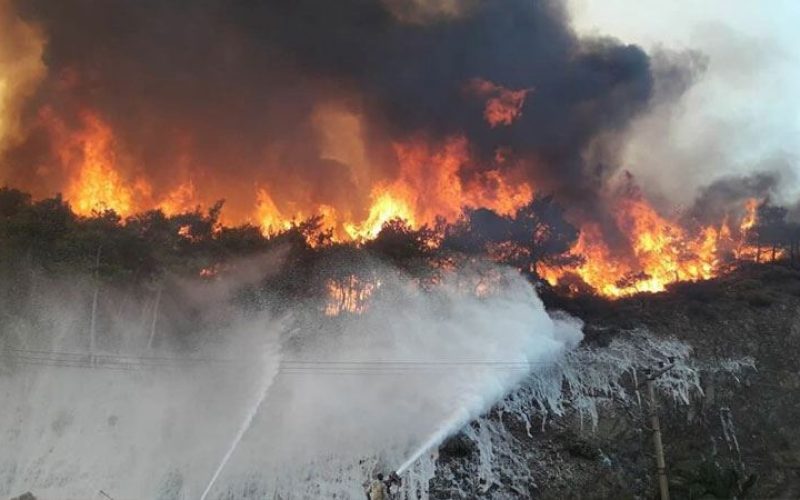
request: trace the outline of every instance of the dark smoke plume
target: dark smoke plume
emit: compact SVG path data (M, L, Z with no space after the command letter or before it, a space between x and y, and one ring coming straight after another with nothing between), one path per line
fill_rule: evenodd
M779 172L757 172L749 175L724 177L712 183L701 190L687 216L702 224L711 224L721 221L729 214L740 213L746 201L753 198L760 202L773 196L777 193L782 176Z
M410 0L266 0L258 2L239 0L23 0L14 5L20 16L41 28L47 40L45 59L49 74L27 106L28 121L45 105L74 124L84 108L95 110L112 125L120 146L155 187L170 185L178 175L188 175L213 196L228 198L228 208L250 208L256 182L275 187L273 196L284 202L294 197L359 210L369 192L344 162L324 158L314 116L320 106L335 106L363 117L367 154L373 180L392 176L391 142L421 136L433 141L460 133L468 138L476 161L473 174L502 147L525 165L528 177L538 188L554 192L560 201L591 206L596 200L598 187L614 167L585 166L582 153L607 134L623 130L649 103L655 86L649 57L640 48L608 39L582 40L572 31L561 2L533 0L491 0L467 2L458 10L449 2ZM483 116L485 102L465 89L476 78L509 89L532 89L513 124L490 128ZM35 132L4 161L12 179L26 186L52 185L53 179L36 178L47 140Z

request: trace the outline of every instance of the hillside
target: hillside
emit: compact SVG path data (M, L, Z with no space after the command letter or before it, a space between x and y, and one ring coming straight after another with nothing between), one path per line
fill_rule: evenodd
M667 465L673 498L797 498L800 494L800 432L796 425L800 418L797 401L800 378L797 361L800 344L800 273L781 267L750 267L741 269L717 280L683 285L660 295L643 295L622 301L599 303L589 299L557 303L586 320L584 347L602 350L628 329L645 329L658 338L676 338L691 345L693 362L699 370L701 391L694 390L689 405L660 394L660 413ZM523 422L511 415L494 413L441 447L436 478L432 483L434 498L654 498L657 492L651 435L643 421L644 406L614 402L600 411L596 429L581 421L576 411L545 422L535 416L529 435ZM485 442L494 443L494 461L502 464L498 484L481 484L479 468L487 453ZM726 366L723 360L745 361L752 357L755 368ZM492 434L480 447L480 432Z

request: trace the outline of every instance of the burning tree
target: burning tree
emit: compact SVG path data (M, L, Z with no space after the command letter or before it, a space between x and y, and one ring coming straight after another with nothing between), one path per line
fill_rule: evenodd
M436 243L434 231L425 226L415 230L404 220L396 218L385 223L376 238L365 243L364 248L381 259L395 266L408 271L419 270L420 265L431 255L432 250Z
M443 243L443 248L469 254L483 253L491 256L493 260L514 266L532 276L538 276L538 268L542 263L551 266L570 266L580 262L581 257L568 253L577 240L579 231L565 219L563 208L559 206L552 196L536 197L527 204L521 207L511 216L503 216L487 209L469 210L461 221L449 228Z
M762 249L770 249L770 260L774 262L781 254L783 249L794 239L790 226L786 220L788 211L785 207L771 205L767 200L758 206L755 225L750 228L747 235L748 242L756 247L755 261L760 263Z
M567 221L564 216L564 209L556 203L552 196L535 197L529 204L518 209L511 225L511 241L528 251L525 268L538 275L538 267L539 263L551 266L571 266L580 262L581 257L567 254L577 240L579 233L578 229Z

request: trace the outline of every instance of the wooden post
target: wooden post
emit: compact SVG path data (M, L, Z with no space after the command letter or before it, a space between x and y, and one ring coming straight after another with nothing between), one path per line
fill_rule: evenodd
M152 320L151 324L151 328L147 346L148 350L152 350L152 348L156 332L158 319L159 309L163 286L159 284L156 295L154 303L154 308Z
M99 296L100 281L99 278L99 272L101 253L101 246L99 244L96 255L94 275L95 281L95 288L93 296L90 327L90 363L93 367L95 364L96 336L96 319Z
M661 500L669 500L669 490L662 439L658 414L654 385L654 378L649 376L646 383L649 400L650 422L652 428L654 448L655 453L660 495Z

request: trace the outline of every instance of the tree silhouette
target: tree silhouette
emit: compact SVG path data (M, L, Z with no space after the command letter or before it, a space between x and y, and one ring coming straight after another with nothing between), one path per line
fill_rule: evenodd
M448 228L443 244L444 250L472 254L482 254L490 256L493 260L515 266L527 274L536 275L540 263L551 265L571 265L578 262L579 258L568 253L578 236L578 230L566 221L563 210L550 195L536 198L516 211L513 216L503 216L484 208L466 211L464 218Z

